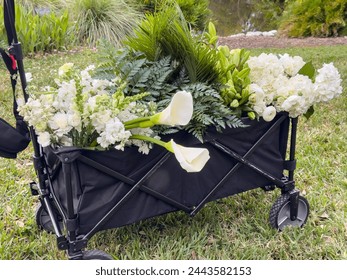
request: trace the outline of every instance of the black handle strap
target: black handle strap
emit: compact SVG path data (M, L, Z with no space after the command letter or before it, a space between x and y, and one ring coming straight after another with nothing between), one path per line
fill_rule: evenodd
M4 0L4 22L8 40L8 44L9 46L15 41L17 41L17 36L14 24L15 20L15 9L14 0Z
M13 94L13 113L16 120L16 129L24 136L29 137L29 131L27 126L23 119L19 114L17 110L18 106L16 99L16 89L18 73L18 62L22 63L22 54L20 46L18 43L17 36L15 28L15 11L14 0L4 0L4 22L8 40L9 46L9 55L4 49L0 49L1 56L10 74L11 83ZM20 74L22 87L25 99L27 98L26 89L26 83L25 74L24 70L19 73Z

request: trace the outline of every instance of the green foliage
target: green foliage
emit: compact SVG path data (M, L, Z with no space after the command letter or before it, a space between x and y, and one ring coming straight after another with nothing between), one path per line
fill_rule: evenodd
M243 49L239 49L231 50L226 46L220 46L218 49L218 59L217 64L220 69L221 74L220 77L220 81L222 85L220 91L221 96L225 104L231 108L236 115L241 116L245 112L251 112L251 109L247 105L249 98L250 94L249 90L249 86L251 82L249 77L250 69L246 63L250 55L250 52Z
M151 93L143 100L150 101L156 100L160 101L165 94L171 93L176 90L178 85L169 84L176 69L172 63L170 57L165 57L157 61L153 62L145 58L143 54L139 53L135 53L127 49L123 49L117 50L111 46L108 42L104 42L101 45L99 60L101 62L98 68L98 76L112 80L117 78L118 79L126 82L124 92L128 95L132 95L146 92Z
M341 0L329 1L321 0L293 0L288 3L282 17L280 28L282 33L292 37L299 37L314 36L321 37L338 36L343 30L346 25L347 13L347 0Z
M194 111L192 119L189 123L184 129L191 133L203 143L203 136L205 132L208 127L215 127L217 131L221 132L222 129L227 127L242 127L244 126L241 120L235 116L231 114L230 108L224 105L220 95L218 91L207 85L202 83L195 83L184 86L182 89L192 93L194 101Z
M131 33L133 28L141 17L141 13L134 8L131 1L121 0L101 0L97 1L91 0L71 0L69 3L69 8L71 9L73 18L75 22L73 32L78 43L86 43L91 46L95 46L97 41L100 39L105 39L118 46L125 35Z
M116 50L112 48L109 44L104 42L101 49L99 72L100 77L112 80L118 79L126 82L124 92L129 95L147 92L151 94L144 98L145 101L153 101L157 102L159 111L163 109L170 103L173 93L179 90L185 90L192 93L194 104L194 109L193 116L189 124L181 129L186 130L202 141L204 133L209 126L213 126L219 131L227 126L232 127L239 127L243 125L239 118L233 116L231 108L227 106L219 94L218 89L206 83L196 82L191 82L182 70L179 72L174 62L170 56L164 57L156 61L150 61L141 53L132 51L128 49ZM162 134L174 133L178 130L166 127L157 127L157 131Z
M187 22L192 28L200 30L204 30L212 12L209 9L209 0L138 0L144 7L146 12L154 13L163 9L165 9L169 6L177 4L180 8Z
M194 37L191 33L183 16L178 6L171 8L167 8L159 13L146 15L146 19L135 29L133 36L129 36L124 43L134 50L144 53L147 59L151 61L155 61L165 57L169 56L178 63L180 68L185 70L191 82L204 82L211 83L217 80L219 73L215 66L216 52L203 42L203 36L198 36Z
M69 31L69 19L67 10L65 10L60 14L58 14L51 12L41 15L37 14L31 10L27 10L19 5L15 5L16 10L15 19L18 41L22 43L23 50L24 54L38 52L46 52L58 49L65 49L71 42L71 37ZM5 29L3 23L3 6L0 6L0 37L3 41L7 40Z

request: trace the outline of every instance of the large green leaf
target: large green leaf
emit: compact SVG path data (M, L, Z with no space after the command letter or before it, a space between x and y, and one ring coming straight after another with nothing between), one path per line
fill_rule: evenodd
M312 80L314 79L315 73L316 71L311 61L309 62L308 62L299 70L298 74L304 75L308 77Z

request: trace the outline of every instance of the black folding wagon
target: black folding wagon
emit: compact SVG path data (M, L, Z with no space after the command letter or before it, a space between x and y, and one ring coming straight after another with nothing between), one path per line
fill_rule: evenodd
M289 117L287 113L279 113L272 122L242 119L246 126L242 128L228 128L219 133L212 127L206 131L203 143L183 130L174 135L176 142L192 147L202 147L209 150L210 159L200 173L188 173L179 166L173 154L156 145L147 156L140 154L135 147L126 147L124 151L111 150L105 151L93 151L74 147L42 148L38 143L34 129L26 126L14 109L17 120L16 129L0 122L1 133L0 140L0 156L13 158L28 145L30 136L34 151L33 161L37 176L37 183L30 183L31 194L38 196L40 202L36 214L36 221L40 228L56 235L58 249L67 251L69 259L112 259L108 254L98 250L86 251L87 243L94 234L102 230L124 226L149 218L172 212L181 210L194 217L206 203L260 187L267 191L280 188L282 193L270 209L270 225L280 230L287 226L303 226L308 218L309 205L306 199L300 195L294 184L296 134L298 119ZM5 24L9 39L9 55L2 49L2 55L12 76L12 84L15 85L14 74L20 74L24 94L27 101L25 76L21 52L14 27L13 0L4 0ZM9 132L15 133L18 144L5 139Z

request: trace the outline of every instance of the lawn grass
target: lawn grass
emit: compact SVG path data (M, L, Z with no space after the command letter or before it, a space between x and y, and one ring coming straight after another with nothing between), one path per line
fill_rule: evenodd
M300 55L307 61L312 59L314 66L321 67L322 63L333 62L342 75L345 90L342 96L327 104L322 104L316 107L315 113L310 120L301 119L299 123L297 150L298 165L295 178L297 187L310 202L311 212L306 225L302 228L287 228L280 233L270 227L268 220L268 213L274 201L281 194L278 190L266 193L258 189L207 204L193 219L181 212L174 213L154 218L121 228L104 231L95 235L89 244L90 249L102 249L117 259L266 259L347 259L347 112L347 56L347 46L332 46L330 47L252 50L253 56L263 52L288 53L292 55ZM36 178L31 159L32 152L31 147L19 155L17 160L0 159L0 259L66 259L65 253L57 250L55 237L37 229L35 219L36 198L31 196L27 184ZM33 74L35 84L42 85L51 84L54 70L67 61L82 66L97 62L94 51L86 50L81 52L50 55L25 60L26 69ZM0 116L11 122L11 95L10 86L4 67L0 66Z

